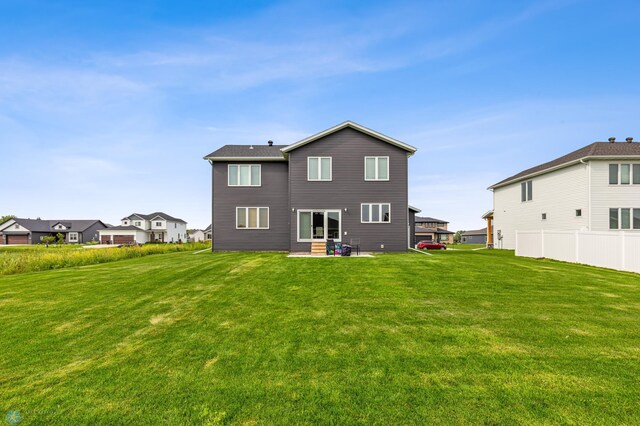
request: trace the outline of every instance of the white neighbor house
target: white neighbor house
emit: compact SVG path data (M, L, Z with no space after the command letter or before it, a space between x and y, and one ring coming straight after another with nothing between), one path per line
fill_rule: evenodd
M100 237L100 242L104 244L131 244L136 243L143 244L147 242L155 242L174 243L187 241L187 224L184 220L176 218L161 212L156 212L149 214L141 214L135 213L121 220L121 225L108 228L99 231Z
M205 241L205 235L204 231L199 229L195 229L188 232L188 236L189 242L201 242Z
M628 232L640 234L640 144L629 138L624 142L617 142L611 137L608 142L596 142L557 159L523 171L489 187L493 192L493 238L495 248L516 249L516 231L539 231L543 230L566 231L604 231L612 233Z

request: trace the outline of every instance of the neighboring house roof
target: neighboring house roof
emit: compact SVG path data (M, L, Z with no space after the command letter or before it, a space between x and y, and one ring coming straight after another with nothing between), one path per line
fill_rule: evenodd
M286 153L331 134L348 127L356 130L387 143L394 145L412 154L417 151L417 148L390 137L368 128L351 121L346 121L342 123L325 130L282 148L282 152Z
M133 230L137 231L146 232L146 231L135 226L130 225L128 226L115 226L103 229L102 231L125 230Z
M454 234L454 232L447 230L443 228L428 228L417 226L415 228L415 233L425 233L446 234Z
M461 234L463 236L474 236L478 235L483 236L487 234L487 228L485 227L486 228L476 230L466 231Z
M281 149L285 148L288 145L224 145L224 146L204 157L204 159L215 161L254 161L258 160L263 161L287 161Z
M550 161L525 170L501 181L489 187L488 189L493 189L516 181L575 164L583 160L596 159L600 158L605 159L609 159L623 157L640 157L640 143L636 142L595 142L591 144L565 155Z
M32 232L45 233L64 231L67 232L82 232L97 223L102 223L105 227L104 223L99 220L52 220L32 219L14 218L15 222ZM53 228L58 224L62 224L68 229L58 230Z
M484 214L483 214L482 218L485 219L489 218L493 218L494 211L493 209L488 211Z
M424 217L416 216L415 221L417 223L448 223L450 222L446 221L430 217Z
M421 209L419 209L410 205L408 205L408 209L411 211L413 211L417 213L420 213L421 211Z
M156 218L156 217L160 217L164 219L169 221L186 223L184 220L177 218L171 216L165 213L161 212L153 212L155 213L148 214L144 214L134 213L122 219L130 219L135 216L145 220L152 220Z
M206 228L204 230L205 234L206 232L210 232L212 228L211 224Z

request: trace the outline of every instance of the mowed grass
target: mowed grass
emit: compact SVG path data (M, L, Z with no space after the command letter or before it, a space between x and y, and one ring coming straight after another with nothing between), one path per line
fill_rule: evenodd
M483 250L385 255L369 258L303 259L277 254L225 253L173 253L90 266L0 277L0 410L19 410L26 424L490 424L543 423L591 424L638 423L640 417L640 279L638 275L550 261L516 258L509 252Z

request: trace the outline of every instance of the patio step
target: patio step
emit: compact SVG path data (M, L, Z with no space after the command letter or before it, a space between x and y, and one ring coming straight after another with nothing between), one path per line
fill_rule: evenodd
M312 242L311 245L311 253L314 254L326 254L326 244L323 242Z

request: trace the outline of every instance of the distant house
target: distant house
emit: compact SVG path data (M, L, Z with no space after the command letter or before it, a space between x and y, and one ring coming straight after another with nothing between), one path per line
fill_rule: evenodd
M270 141L263 145L225 145L205 157L212 165L212 218L215 235L212 250L257 251L325 252L327 241L358 244L363 251L406 251L412 244L410 223L414 212L408 207L408 158L417 151L414 147L348 120L338 125L289 145L275 145Z
M486 246L487 240L487 227L482 229L476 230L466 231L461 234L461 244L485 244Z
M41 243L43 237L52 236L57 236L58 233L63 235L66 243L86 243L99 240L99 231L108 227L101 221L96 219L90 220L50 220L34 219L14 218L0 225L0 244L36 244Z
M493 240L495 248L516 249L516 232L531 231L601 231L613 234L640 232L640 144L629 138L624 142L615 142L615 138L610 138L609 142L596 142L563 156L520 172L489 187L493 192L494 208L484 216L493 219Z
M187 242L187 224L184 220L174 217L162 212L156 212L149 214L142 214L136 213L121 219L121 225L108 228L100 231L100 242L104 244L131 244L135 243L142 244L149 242L172 243Z
M205 240L208 241L212 240L212 226L211 224L203 231L205 235Z
M415 238L416 242L425 240L428 241L441 242L446 244L453 242L453 236L455 233L448 230L447 228L449 222L431 217L425 217L415 216Z
M202 230L198 229L194 229L189 231L188 232L188 241L191 242L200 242L205 241L205 232Z

